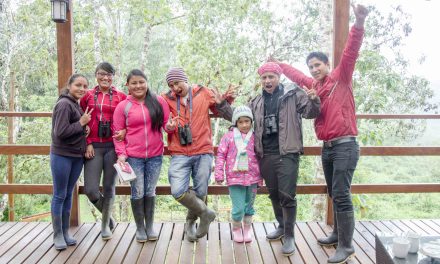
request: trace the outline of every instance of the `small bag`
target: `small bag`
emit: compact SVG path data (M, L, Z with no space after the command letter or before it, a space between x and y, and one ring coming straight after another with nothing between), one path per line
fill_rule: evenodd
M117 163L116 163L113 165L116 170L118 175L121 182L128 182L132 181L136 179L136 175L130 165L127 162L125 168L123 168Z

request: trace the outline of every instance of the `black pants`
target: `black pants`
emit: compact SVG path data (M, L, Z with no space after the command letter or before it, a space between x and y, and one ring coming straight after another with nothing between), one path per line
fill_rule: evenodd
M278 202L283 207L291 207L296 206L296 191L299 168L299 154L295 153L296 154L278 155L265 155L260 161L260 173L264 179L269 192L269 198L274 202Z
M359 146L357 142L353 141L351 142L339 144L332 147L324 147L322 150L322 162L323 168L328 190L328 194L332 199L335 212L344 212L353 211L353 206L351 196L351 184L356 166L359 159Z

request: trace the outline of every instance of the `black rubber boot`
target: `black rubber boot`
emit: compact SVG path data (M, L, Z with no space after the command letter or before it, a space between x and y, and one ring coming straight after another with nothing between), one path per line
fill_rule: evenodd
M200 218L200 223L197 229L196 234L196 238L200 238L204 236L208 233L210 223L214 220L216 216L215 212L208 208L203 200L196 196L194 191L190 190L176 200L183 205L191 211Z
M336 216L338 224L338 245L335 254L329 258L328 263L337 264L344 263L351 257L355 255L355 251L352 245L352 241L355 225L354 214L353 210L348 212L336 212Z
M153 229L155 206L156 197L154 196L152 197L144 197L144 204L145 222L146 232L148 239L148 240L153 241L158 239L158 235Z
M64 238L62 227L62 218L60 215L56 215L52 214L52 221L54 242L54 246L56 250L63 250L67 248L67 246L66 242Z
M101 232L101 236L103 240L107 240L111 239L112 235L112 232L110 226L110 221L113 203L114 202L114 198L105 198L103 199L102 208L102 215Z
M198 239L196 235L196 222L198 218L189 208L187 213L185 229L186 237L188 241L193 242L197 241Z
M275 216L278 222L278 226L275 231L272 232L266 235L266 239L269 240L277 240L281 239L284 235L284 226L283 213L282 209L278 200L271 200L272 205Z
M282 208L284 223L284 242L282 248L282 254L285 256L289 256L293 254L295 250L294 232L294 228L296 220L296 211L297 207L295 206L293 207L284 207Z
M338 237L337 224L336 213L334 209L333 213L333 217L334 225L332 233L327 237L323 238L319 238L317 241L319 245L326 246L330 246L337 245L338 243Z
M67 245L67 246L71 246L76 245L77 241L72 237L70 236L68 232L70 227L70 213L63 213L62 216L62 227L64 239Z
M141 243L146 242L148 239L145 230L145 225L144 221L145 217L144 210L144 200L145 199L142 198L138 199L132 199L131 202L132 209L134 218L136 225L136 240Z
M102 213L104 199L105 198L101 195L99 199L95 201L92 201L92 204ZM116 223L114 219L113 219L111 215L110 216L109 227L111 231L114 231L115 226L116 228Z

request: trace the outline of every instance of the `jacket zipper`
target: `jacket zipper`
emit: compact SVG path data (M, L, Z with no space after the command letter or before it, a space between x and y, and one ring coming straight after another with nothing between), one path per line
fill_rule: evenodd
M142 104L140 104L143 116L144 122L144 129L145 139L145 143L146 151L145 149L146 158L148 158L148 134L146 120L144 109L144 105Z

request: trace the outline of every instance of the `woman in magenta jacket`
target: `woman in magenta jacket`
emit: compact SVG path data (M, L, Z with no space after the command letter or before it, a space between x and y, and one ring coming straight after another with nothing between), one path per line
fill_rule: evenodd
M126 84L130 95L116 107L113 118L114 120L114 130L117 131L126 129L126 134L123 141L114 140L115 150L118 157L118 162L121 166L125 166L125 162L129 163L136 175L136 179L131 182L131 203L134 217L137 229L136 234L136 238L138 242L144 242L148 240L157 240L158 236L154 231L152 227L154 219L155 201L155 189L160 173L164 147L162 129L170 133L174 130L177 123L176 119L169 119L169 107L165 100L160 96L155 95L148 87L146 75L141 70L134 69L128 75Z

